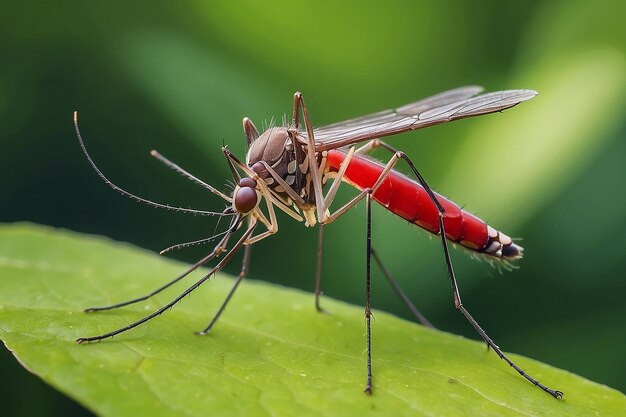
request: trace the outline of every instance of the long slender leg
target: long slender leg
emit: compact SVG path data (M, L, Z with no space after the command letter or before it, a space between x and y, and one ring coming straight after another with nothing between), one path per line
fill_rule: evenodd
M342 180L355 152L355 147L351 147L341 165L336 177L324 198L324 211L326 211L330 206L335 197L337 191L342 182Z
M501 350L486 333L466 309L462 304L459 291L448 248L445 233L443 218L443 213L440 213L439 220L442 244L447 268L450 279L453 292L455 307L461 312L487 344L489 345L500 358L504 360L521 375L534 385L540 388L554 397L559 399L563 397L563 392L549 388L532 377L524 371L504 354Z
M380 269L398 296L413 315L421 324L425 326L431 328L435 328L426 318L415 306L393 277L391 275L387 268L383 265L376 251L372 247L371 254Z
M366 294L365 311L366 327L367 349L367 380L364 392L371 395L372 389L372 375L371 352L371 272L371 265L370 256L372 252L371 245L371 205L372 193L370 189L368 189L366 199L366 218L367 223L366 246L366 255L367 259L366 264Z
M322 204L323 200L322 185L321 177L317 163L313 126L309 117L307 107L300 92L296 92L294 96L294 121L297 127L298 111L301 107L303 119L307 133L307 156L309 160L309 168L311 175L311 180L313 184L318 219L324 218L325 213L324 213Z
M325 225L331 223L340 217L364 198L368 192L364 189L353 198L333 213L329 215L324 216L322 221ZM374 184L371 188L371 192L375 193L382 184L398 161L402 156L402 152L398 152L394 154L385 167ZM352 154L349 152L347 157L342 163L340 173L345 171L349 162L348 157ZM325 202L323 209L324 213L327 211L332 203L332 199ZM343 174L336 177L334 181L341 181Z
M253 223L246 231L232 248L216 266L195 283L170 302L151 314L126 326L114 331L93 337L83 337L76 340L77 344L102 340L116 335L134 328L158 316L167 310L171 308L181 300L201 285L217 272L221 271L234 255L243 245L246 240L252 233L257 223Z
M447 268L453 292L455 307L461 312L487 344L500 358L504 360L521 375L533 384L556 398L563 398L563 392L551 389L539 382L524 371L506 356L481 327L465 308L462 303L448 248L443 218L445 217L445 211L424 179L408 156L382 141L376 141L376 146L380 145L391 152L395 155L405 160L421 184L427 192L434 204L438 207L439 215L439 223L440 229L439 234L441 239Z
M350 148L344 160L330 189L325 197L324 204L324 212L328 209L334 198L336 192L346 171L354 153L367 153L379 146L378 140L372 140L362 147L356 150L354 147ZM411 302L384 266L375 252L371 251L375 260L398 295L407 307L421 323L430 328L435 328ZM328 217L327 222L333 221L359 202L362 197L366 195L366 189L334 213ZM371 189L375 192L380 185L397 162L400 157L395 153Z
M171 281L146 295L130 300L107 306L86 308L84 312L93 312L109 310L122 307L146 300L168 288L211 260L217 255L213 250L211 253L194 264L186 271Z
M228 233L213 250L206 256L194 264L184 272L169 282L153 291L143 296L119 303L107 306L86 308L84 312L93 312L109 310L129 305L146 300L168 288L181 280L197 269L201 267L214 258L222 254L224 251L231 233ZM237 219L233 219L233 222L230 227L232 229Z
M251 245L246 245L244 251L244 255L242 264L242 268L229 293L217 312L207 327L203 330L196 333L202 336L208 334L223 312L242 280L246 277L249 270L251 247Z
M320 223L319 226L318 240L317 255L317 264L315 286L315 307L318 312L324 312L320 305L321 287L322 266L323 252L324 225Z

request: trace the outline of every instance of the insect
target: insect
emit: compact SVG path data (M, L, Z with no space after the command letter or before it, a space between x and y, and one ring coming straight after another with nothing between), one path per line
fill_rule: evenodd
M221 213L170 206L151 201L127 192L107 179L88 153L78 127L77 113L74 113L74 124L80 145L88 161L99 176L113 189L135 200L157 207L201 215L231 217L229 225L212 251L170 282L144 296L109 306L89 308L88 312L113 309L145 300L169 287L213 259L221 257L220 261L197 281L173 300L144 318L108 333L76 339L78 343L98 341L122 333L148 321L169 309L223 268L243 246L244 250L242 269L230 292L209 324L200 334L209 333L249 270L250 251L253 244L278 232L275 208L279 209L309 227L319 226L318 258L315 291L315 306L320 312L322 242L325 225L332 223L360 202L365 199L367 225L366 252L366 290L365 311L367 350L367 373L365 392L372 393L370 263L373 258L402 300L421 323L432 326L409 300L384 267L371 245L371 201L375 201L402 218L440 237L448 275L452 286L455 306L471 324L489 347L528 381L556 398L562 398L563 393L545 386L529 375L507 357L470 314L462 303L449 251L448 240L489 259L506 263L522 257L523 249L509 237L435 192L429 186L408 156L385 142L381 138L446 122L505 110L534 97L537 93L532 90L510 90L481 94L482 87L468 86L447 91L401 107L317 128L313 128L302 93L294 93L292 121L289 125L270 127L261 134L249 118L243 118L243 129L249 146L245 161L239 159L226 148L222 148L236 185L231 195L227 195L201 180L155 151L150 154L170 168L225 200L230 205ZM358 188L358 194L337 209L332 206L337 190L343 182ZM376 148L387 150L391 156L385 165L366 156ZM415 179L399 173L394 168L399 161L407 163ZM234 244L229 245L231 237L240 229L244 230Z

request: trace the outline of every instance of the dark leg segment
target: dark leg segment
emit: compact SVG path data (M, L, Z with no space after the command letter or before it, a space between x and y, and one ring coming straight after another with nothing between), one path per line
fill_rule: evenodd
M322 266L323 246L324 229L324 225L320 223L319 226L318 238L317 259L316 279L315 284L315 307L318 312L324 312L320 305L321 287Z
M366 294L365 311L366 327L367 349L367 380L364 392L368 394L372 394L372 376L371 353L371 263L370 254L372 253L371 244L371 203L372 195L371 190L367 190L366 203L367 232L366 239L366 251L367 255L366 270Z
M87 308L83 311L87 312L92 312L103 311L122 307L146 300L168 288L182 279L214 258L222 254L225 250L229 237L232 232L229 231L227 234L213 250L213 251L193 265L183 273L169 282L146 295L130 300L108 306ZM234 231L235 224L239 221L238 218L234 218L228 230Z
M549 388L530 376L517 365L507 357L485 332L465 308L462 304L454 271L452 265L448 247L445 237L445 233L442 213L440 213L439 222L441 231L442 243L447 268L450 279L454 297L455 307L461 312L487 344L500 358L504 360L520 374L534 385L540 388L554 397L559 399L563 397L563 392Z
M374 259L380 269L398 296L413 315L421 324L425 326L430 328L434 328L430 321L428 321L425 317L414 305L406 294L391 275L387 269L382 263L376 251L371 247L371 255Z
M203 331L197 332L197 334L202 335L208 334L223 312L242 280L247 276L249 269L251 249L251 245L245 246L243 262L242 263L242 268L234 284L226 298L223 302L218 311L213 318L210 323Z
M460 295L449 252L445 235L445 229L443 219L445 215L445 211L437 199L433 192L407 155L384 142L377 140L372 145L372 149L380 146L396 154L400 158L405 160L417 178L419 182L427 192L433 202L437 206L439 213L439 217L440 235L444 252L445 260L453 291L455 307L461 312L487 344L500 358L504 360L521 375L533 384L556 398L563 398L563 392L551 389L534 379L508 358L479 325L461 303Z
M181 300L201 285L217 272L221 271L223 267L227 264L234 255L253 232L255 228L256 224L252 224L246 231L233 247L215 267L195 283L170 302L165 305L153 313L139 320L117 330L97 336L79 338L75 341L79 343L98 341L111 337L136 327L158 316L167 310L171 308Z
M208 255L197 262L183 273L171 281L146 295L141 297L108 306L87 308L83 311L87 312L92 312L103 311L122 307L146 300L168 288L208 262L216 256L216 251L214 250Z

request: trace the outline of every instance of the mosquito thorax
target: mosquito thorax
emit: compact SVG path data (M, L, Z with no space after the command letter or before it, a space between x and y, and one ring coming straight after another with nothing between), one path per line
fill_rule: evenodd
M258 192L256 189L256 181L250 178L245 177L240 180L233 194L233 206L239 213L246 214L252 211L257 205L260 199Z
M251 165L261 160L266 162L271 166L280 161L284 155L287 146L292 143L289 135L288 128L284 127L274 127L268 129L259 136L250 146L248 153L248 164Z
M292 188L297 195L302 195L302 190L306 181L307 167L305 163L305 153L300 144L294 145L293 135L294 131L287 127L271 127L264 132L250 144L246 160L249 166L270 189L277 193L282 194L287 198L289 197L285 192L285 186Z

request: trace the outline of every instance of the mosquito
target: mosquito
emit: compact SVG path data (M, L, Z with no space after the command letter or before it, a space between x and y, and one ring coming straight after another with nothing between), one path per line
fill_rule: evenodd
M392 110L388 110L317 128L313 126L302 94L298 91L294 95L291 125L271 126L261 133L249 118L243 118L243 129L249 146L244 162L223 146L222 151L232 173L235 184L232 194L226 195L153 150L151 155L168 167L226 201L229 206L220 213L172 206L151 201L127 192L110 181L96 165L87 150L79 130L76 111L74 115L75 129L80 146L92 168L113 189L140 202L166 209L200 215L230 217L229 225L212 251L174 279L144 296L109 306L88 308L87 312L113 309L143 301L159 293L214 259L222 257L217 264L178 296L151 314L116 330L96 336L76 339L78 343L100 341L132 329L162 314L221 270L243 246L242 268L229 293L206 328L197 333L204 335L210 332L248 272L252 245L278 232L276 208L308 227L318 226L317 267L315 283L315 307L320 312L321 274L324 227L338 219L365 199L367 232L366 237L365 312L367 360L366 394L372 394L371 316L371 258L376 263L401 299L418 321L429 327L433 326L412 303L384 266L371 244L371 201L375 201L393 213L435 235L440 237L447 273L451 283L455 308L468 320L489 348L531 383L556 398L563 398L563 392L545 386L523 370L505 355L467 310L462 302L449 250L449 241L485 258L505 265L522 257L524 249L506 235L432 190L409 157L380 138L460 119L502 111L534 97L538 93L528 89L508 90L481 94L483 87L467 86L446 91ZM358 194L345 203L331 209L340 185L345 183L357 188ZM389 151L390 157L385 165L367 155L378 148ZM407 164L414 178L402 174L394 169L401 160ZM233 245L230 240L240 228L244 230Z

